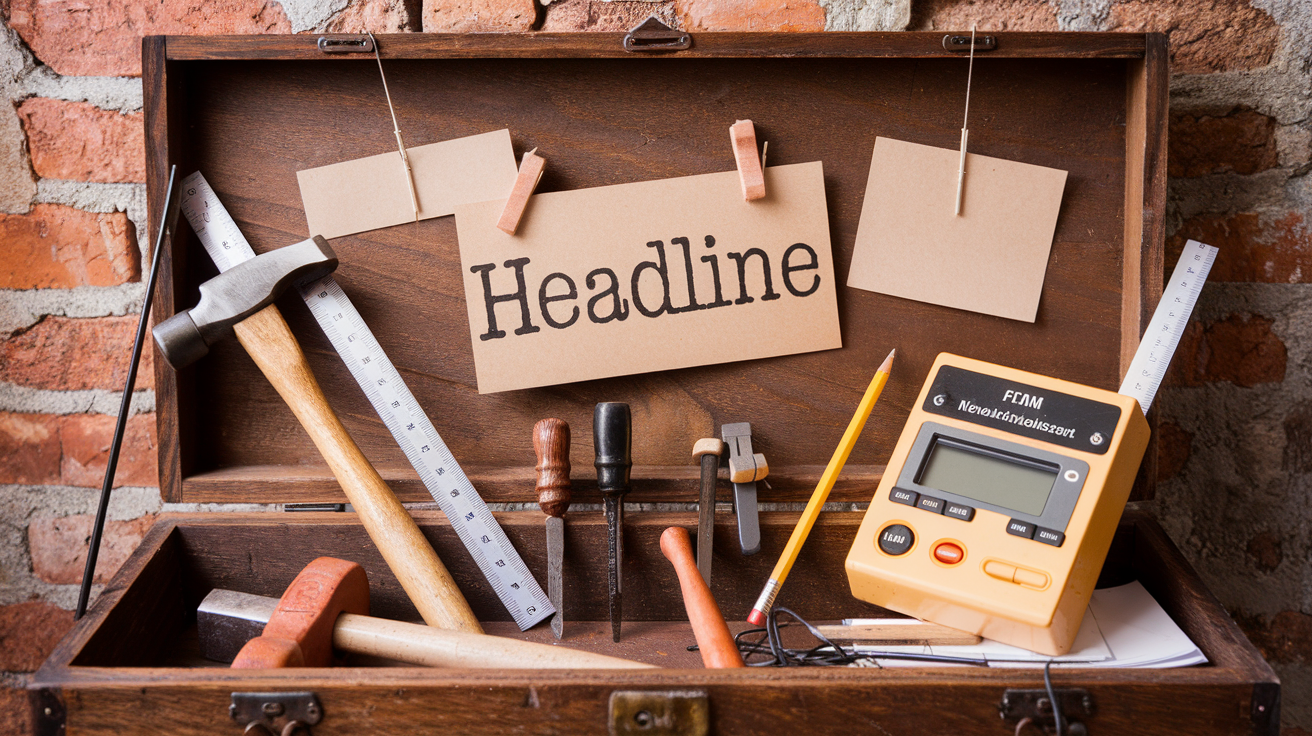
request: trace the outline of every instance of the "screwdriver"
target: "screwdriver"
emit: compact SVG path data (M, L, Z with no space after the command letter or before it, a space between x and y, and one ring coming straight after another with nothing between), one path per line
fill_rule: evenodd
M538 495L538 505L547 518L545 523L548 559L548 596L556 612L551 620L551 628L556 640L561 639L563 634L563 591L562 576L564 545L564 526L563 515L570 505L571 495L569 450L570 442L570 428L566 422L557 418L547 418L536 423L533 430L533 444L537 459L536 472L536 491Z
M619 642L622 610L622 584L621 573L623 554L622 528L623 524L623 497L630 489L632 425L630 407L626 403L606 402L595 405L593 427L598 489L604 496L604 506L608 532L608 567L609 601L613 641Z

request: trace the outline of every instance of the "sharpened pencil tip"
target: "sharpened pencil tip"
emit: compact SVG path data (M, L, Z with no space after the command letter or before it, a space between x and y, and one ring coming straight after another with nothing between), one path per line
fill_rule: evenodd
M887 356L878 369L881 372L890 372L893 361L896 353L896 349L894 349Z

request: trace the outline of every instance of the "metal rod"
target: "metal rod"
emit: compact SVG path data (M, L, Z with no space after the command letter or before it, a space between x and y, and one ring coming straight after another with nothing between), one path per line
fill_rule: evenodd
M176 164L170 168L169 182L151 264L137 331L131 355L127 377L112 441L97 511L90 539L86 562L75 613L75 620L80 619L86 611L115 475L135 385L138 366L148 327L150 311L159 269L160 257L166 234L172 230L176 221L177 208L174 202L174 185L176 170Z

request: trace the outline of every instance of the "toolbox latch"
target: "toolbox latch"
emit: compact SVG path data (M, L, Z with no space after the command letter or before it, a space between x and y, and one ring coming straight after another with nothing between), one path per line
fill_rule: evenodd
M609 707L609 735L614 736L703 736L709 733L709 699L706 691L613 691L610 696Z
M685 50L692 46L692 38L690 34L670 28L653 15L631 30L623 39L623 49L629 52L659 52Z
M1052 701L1046 689L1007 689L998 708L1002 719L1010 725L1018 726L1024 720L1035 728L1030 733L1056 733ZM1074 736L1083 736L1089 732L1084 722L1094 714L1094 701L1091 693L1081 688L1056 688L1054 693L1060 706L1064 728L1062 732ZM1018 728L1017 733L1026 733Z
M287 736L305 736L311 727L319 723L323 717L323 710L315 692L233 692L229 712L232 719L245 730L245 734L263 736L261 729L269 734Z
M972 51L972 35L966 35L948 34L943 37L942 42L943 47L946 51L968 53ZM974 37L973 50L977 52L990 51L997 49L997 38L993 36L986 35Z
M369 34L329 34L318 37L317 46L322 53L372 53L375 49L374 39Z

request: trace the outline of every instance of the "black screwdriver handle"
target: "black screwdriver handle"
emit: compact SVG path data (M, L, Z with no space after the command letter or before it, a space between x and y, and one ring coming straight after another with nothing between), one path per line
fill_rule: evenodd
M605 495L617 495L627 493L630 489L632 425L630 407L627 403L608 402L595 405L593 429L598 488Z

